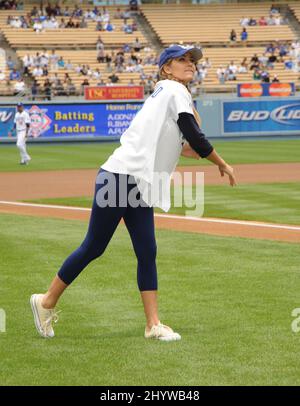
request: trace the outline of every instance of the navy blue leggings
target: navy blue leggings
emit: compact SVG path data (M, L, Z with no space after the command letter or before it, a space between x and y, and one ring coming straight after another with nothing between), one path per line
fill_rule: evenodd
M153 208L145 204L134 207L128 204L128 197L131 190L136 187L135 182L127 186L128 191L125 204L119 204L119 185L128 183L129 178L133 179L130 175L114 174L100 169L97 178L95 189L95 193L89 225L87 234L81 245L66 259L58 273L59 278L67 284L70 284L91 261L101 256L104 252L116 229L122 217L129 232L138 263L137 268L137 276L138 286L140 291L153 290L157 290L156 254L157 250L155 237ZM111 207L100 204L106 197L101 189L108 184L107 180L107 173L114 177L116 188L116 207Z

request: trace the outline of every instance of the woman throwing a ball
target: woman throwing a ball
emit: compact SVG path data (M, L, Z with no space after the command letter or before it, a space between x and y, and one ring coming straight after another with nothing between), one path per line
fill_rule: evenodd
M101 167L96 180L95 193L88 230L84 241L65 261L45 294L33 294L30 300L36 328L42 337L54 337L53 323L57 318L55 307L61 295L89 263L102 255L122 218L129 232L137 259L137 280L146 318L145 337L168 341L178 340L182 337L169 327L161 323L158 312L157 291L156 246L153 207L159 207L166 211L170 209L170 179L181 154L197 158L206 158L218 166L221 176L228 175L231 187L237 183L232 168L221 158L201 131L199 115L194 108L188 85L192 80L196 69L196 65L202 56L202 48L191 46L172 45L162 52L159 59L160 80L156 85L154 92L146 101L120 139L121 144Z

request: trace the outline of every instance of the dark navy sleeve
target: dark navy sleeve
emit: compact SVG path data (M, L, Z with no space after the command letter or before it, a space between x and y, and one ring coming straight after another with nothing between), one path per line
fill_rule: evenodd
M177 123L184 137L190 145L192 149L198 153L201 158L206 158L214 149L201 130L194 116L194 115L185 112L179 113L179 117Z

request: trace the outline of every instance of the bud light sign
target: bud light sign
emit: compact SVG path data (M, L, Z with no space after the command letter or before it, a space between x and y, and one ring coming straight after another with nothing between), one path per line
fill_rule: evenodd
M273 100L242 100L231 102L223 101L223 135L244 135L257 133L262 134L283 134L296 133L300 134L300 99L290 98L289 99Z

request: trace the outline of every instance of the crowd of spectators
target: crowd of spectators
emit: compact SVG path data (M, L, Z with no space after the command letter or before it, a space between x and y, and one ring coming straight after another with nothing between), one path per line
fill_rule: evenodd
M88 28L91 21L95 22L96 31L106 31L110 32L116 30L116 26L111 21L111 16L107 8L103 7L101 11L96 5L94 8L83 10L78 4L72 9L68 6L62 8L58 2L53 6L49 2L44 9L40 9L35 5L29 14L28 12L25 16L8 16L7 20L7 24L13 28L30 28L39 33L48 30L75 28ZM135 12L130 7L122 11L119 7L113 15L113 19L122 19L123 21L120 29L127 34L131 34L137 31L137 24L134 16Z
M23 1L11 0L0 0L0 9L3 10L22 10L24 6L24 5Z
M252 79L263 82L278 82L279 80L276 74L272 75L272 71L279 63L285 70L289 70L295 72L300 72L300 41L296 40L290 44L287 42L276 41L268 44L261 55L254 53L252 57L249 59L244 57L240 64L237 64L232 61L226 66L221 66L217 69L216 73L220 84L223 84L230 80L237 80L237 75L250 72L252 73Z
M28 52L22 59L24 76L32 76L35 81L32 91L33 94L44 93L49 99L50 95L56 96L78 94L83 94L84 87L92 84L112 86L120 81L118 74L125 72L131 72L138 73L139 78L137 83L129 82L128 85L139 84L144 86L146 95L151 93L158 78L157 73L157 56L149 46L143 47L137 37L131 44L126 44L118 50L106 52L103 40L99 37L96 45L97 55L97 62L102 65L91 67L88 63L79 64L74 64L69 60L65 60L63 56L58 55L54 49L49 52L45 49L41 52L37 52L33 55ZM77 89L70 76L71 72L76 73L81 79L80 89ZM154 66L150 75L144 72L145 66ZM140 52L143 48L144 53L144 57L140 57ZM42 86L38 86L41 82L40 78L44 78ZM104 81L103 76L108 77L108 80Z

